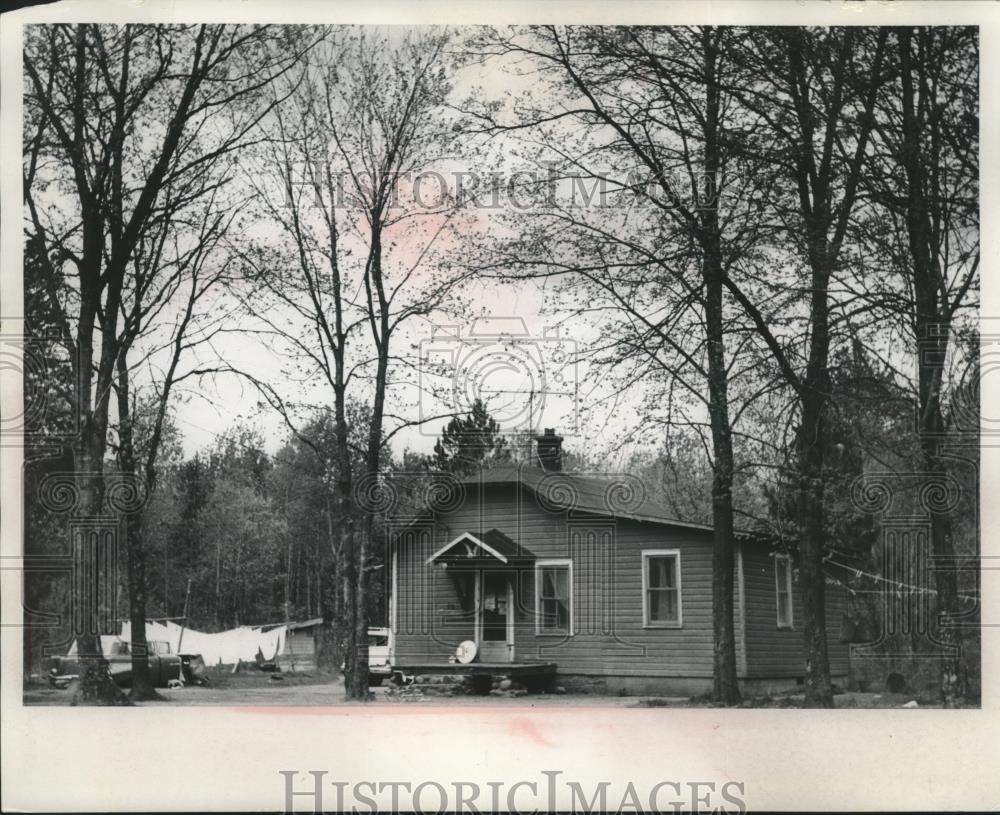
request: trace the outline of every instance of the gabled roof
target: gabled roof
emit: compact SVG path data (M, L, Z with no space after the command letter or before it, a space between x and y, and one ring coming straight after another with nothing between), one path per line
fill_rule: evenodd
M536 466L526 465L503 465L462 479L463 485L517 484L525 486L535 494L543 505L556 511L568 510L663 524L712 532L713 526L676 519L667 507L649 498L640 479L629 475L583 475L570 472L546 471Z
M440 559L467 559L487 556L506 564L512 561L534 560L534 554L516 543L505 534L494 528L480 535L464 532L426 559L427 565Z

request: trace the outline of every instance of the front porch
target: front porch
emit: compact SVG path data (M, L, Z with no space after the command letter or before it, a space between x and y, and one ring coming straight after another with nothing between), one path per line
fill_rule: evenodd
M547 662L543 663L527 662L514 663L506 662L472 662L464 664L457 662L428 662L426 663L410 663L393 665L393 670L408 675L450 675L487 676L502 675L520 679L536 679L554 675L557 669L556 663Z
M391 665L396 687L463 685L474 693L508 690L529 689L541 692L554 686L558 665L540 652L537 636L542 612L547 611L569 628L568 602L552 609L540 607L534 589L539 562L533 553L496 528L462 532L437 548L422 553L420 564L408 578L409 593L398 594L398 579L393 582L390 611L394 631ZM401 605L405 616L400 617L396 611ZM396 647L401 638L406 646Z
M415 663L394 666L389 692L402 695L411 694L440 696L471 695L517 696L529 693L550 692L555 689L556 664L535 662L473 662L464 664L456 661Z
M447 574L456 603L444 609L441 617L450 632L457 633L464 624L470 625L461 635L462 646L469 654L442 654L441 658L411 659L416 672L473 675L504 674L508 676L538 674L539 661L518 660L515 647L515 631L518 620L529 626L531 611L525 591L525 572L534 569L534 554L494 528L484 532L463 532L427 558L424 567Z

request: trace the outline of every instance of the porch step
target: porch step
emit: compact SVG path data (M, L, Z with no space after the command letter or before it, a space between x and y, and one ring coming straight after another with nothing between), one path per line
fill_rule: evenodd
M467 674L416 674L409 683L402 685L391 682L387 691L388 695L400 698L419 696L493 695L514 697L526 695L529 691L516 677L501 673L493 675L481 673Z
M442 674L421 674L413 676L408 683L401 685L391 680L386 695L402 698L420 696L451 696L472 694L476 692L475 681L470 675Z
M492 687L488 693L492 696L516 697L523 696L528 694L528 689L522 684L516 680L509 677L501 676L493 678Z
M480 675L520 677L540 676L554 674L557 667L555 663L540 662L490 663L476 661L469 663L429 663L393 663L393 670L401 672L409 676L428 675Z

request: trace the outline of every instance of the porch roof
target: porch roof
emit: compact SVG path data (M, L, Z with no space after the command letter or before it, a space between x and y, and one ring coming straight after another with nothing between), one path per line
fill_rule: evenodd
M490 560L506 564L516 561L534 561L536 556L529 550L518 544L498 529L494 528L478 535L466 531L448 543L429 557L425 563L430 564L437 561L449 561Z

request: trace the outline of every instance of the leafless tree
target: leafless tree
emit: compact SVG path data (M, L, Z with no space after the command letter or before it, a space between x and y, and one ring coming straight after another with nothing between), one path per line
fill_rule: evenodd
M746 43L735 56L748 70L749 80L736 91L743 105L760 117L771 138L770 156L783 173L789 195L774 198L787 226L785 231L808 268L808 277L799 285L808 295L804 370L799 371L752 300L732 290L746 308L798 398L799 421L795 447L795 463L798 471L799 565L803 598L803 630L807 658L805 682L806 705L833 707L826 640L824 550L824 439L829 403L831 280L841 265L873 129L875 101L884 78L885 30L783 28L766 31Z
M453 245L458 216L455 205L433 181L421 190L421 175L445 158L452 137L443 114L449 82L445 68L446 33L372 31L355 28L321 29L323 41L292 79L295 90L268 122L269 139L258 150L247 181L256 188L262 222L279 227L281 241L256 241L240 253L250 286L242 300L259 333L293 365L287 380L301 383L306 393L295 393L251 375L262 394L306 444L300 410L332 401L337 445L332 463L340 527L336 547L345 615L341 625L347 696L361 701L368 698L367 631L367 589L385 483L379 473L391 438L415 421L394 406L406 404L407 368L414 364L400 349L409 325L440 309L461 278L441 258ZM353 398L370 406L366 438L360 450L352 446L349 407Z
M874 157L863 183L872 203L860 235L869 256L884 273L869 281L861 301L886 326L894 326L915 362L916 378L901 370L899 375L914 395L917 408L916 430L922 457L921 467L928 479L942 484L950 459L963 458L961 434L974 432L975 427L947 427L945 410L956 388L949 380L948 365L962 350L955 348L954 337L975 313L979 283L978 144L978 33L972 28L901 27L890 35L892 75L879 97L874 142ZM966 691L955 626L961 614L951 517L945 511L930 514L931 551L939 567L933 569L939 622L936 633L949 657L942 660L941 687L946 706L958 704Z
M116 452L119 470L140 486L144 496L151 496L157 484L158 463L171 396L202 369L204 353L218 333L226 329L231 314L220 302L220 283L226 278L231 259L219 250L221 242L236 218L240 201L220 202L218 195L208 195L202 206L151 225L148 237L135 251L133 270L123 295L123 325L118 340L115 387L118 412L112 421L117 430ZM146 595L143 506L124 515L132 659L132 698L147 698L154 695L149 681L145 639Z
M603 199L591 214L576 201L517 216L522 234L515 253L509 240L489 261L495 271L542 277L570 276L582 311L600 321L601 335L589 358L623 385L641 383L669 399L671 423L677 422L685 399L673 399L678 390L708 418L685 419L710 430L706 453L712 464L714 659L714 698L729 705L739 701L733 620L734 550L734 428L747 404L774 387L759 364L748 365L748 353L759 363L754 332L729 292L740 269L752 264L760 240L768 234L765 209L767 176L739 163L732 134L746 124L732 98L735 65L728 57L730 31L721 28L609 29L543 27L510 33L492 32L473 44L479 52L495 60L527 60L555 85L541 105L525 101L505 120L487 106L474 107L475 128L490 135L529 133L528 140L545 145L540 155L564 182L598 184ZM730 380L754 368L754 385L740 389L740 404L732 410Z
M67 353L74 363L73 409L82 428L74 448L80 506L85 514L101 515L105 498L104 473L109 434L109 405L119 373L126 291L135 285L135 264L155 256L150 243L156 234L167 235L162 223L210 196L226 182L214 171L244 145L266 110L250 103L260 89L295 65L302 50L295 37L280 29L235 26L55 25L27 29L24 53L25 91L24 184L28 238L40 245L50 302L63 330ZM79 633L78 645L82 663L80 699L91 704L121 699L110 678L93 631ZM131 626L141 650L145 624ZM143 269L149 280L157 278L155 266ZM59 271L65 273L66 285L57 285Z

